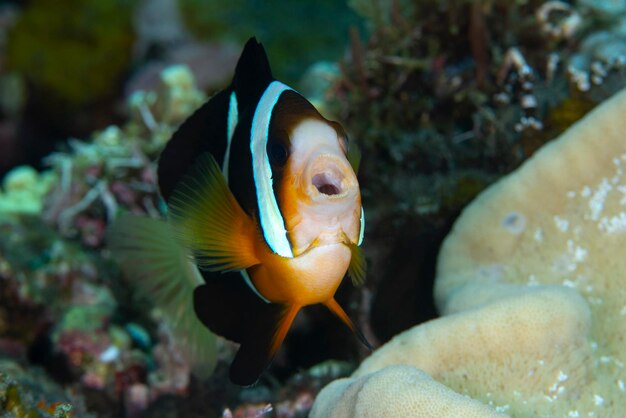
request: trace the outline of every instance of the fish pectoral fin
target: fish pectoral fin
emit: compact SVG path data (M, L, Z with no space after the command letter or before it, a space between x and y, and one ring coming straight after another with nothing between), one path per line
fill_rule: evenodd
M169 200L170 221L176 234L187 248L191 250L199 266L210 271L229 271L242 270L259 263L255 250L255 242L259 239L256 227L252 220L243 210L228 187L218 164L210 153L205 153L197 159L196 163L176 186Z
M373 347L365 337L361 331L353 322L342 308L333 297L323 304L344 323L368 349L373 350Z
M349 245L351 253L351 257L350 262L348 269L348 274L352 281L353 285L358 286L362 285L364 283L365 279L367 264L361 248L357 244L351 243Z
M243 386L254 385L262 373L269 365L280 347L300 307L298 306L264 302L249 288L241 276L235 273L226 273L232 276L225 279L220 277L207 278L206 284L197 287L194 293L194 309L201 322L215 333L240 344L239 350L230 367L230 378L233 383Z
M350 142L348 147L347 158L349 162L352 167L355 174L358 174L359 169L361 160L361 152L359 148L356 143Z
M203 282L198 270L191 260L189 253L174 237L171 227L166 221L124 213L109 225L106 235L106 245L121 268L126 279L138 294L145 296L164 312L166 318L172 327L174 334L190 360L195 374L201 377L209 376L216 364L217 354L216 336L204 327L195 314L191 301L194 289Z

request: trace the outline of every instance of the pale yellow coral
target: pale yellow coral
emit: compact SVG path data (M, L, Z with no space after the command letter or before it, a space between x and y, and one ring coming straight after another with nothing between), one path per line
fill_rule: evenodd
M348 418L352 417L369 418L401 417L444 418L448 417L481 418L498 417L502 416L479 402L457 393L434 380L424 372L410 366L397 365L385 368L379 371L357 378L340 379L330 384L320 392L314 407L310 414L311 418Z
M436 302L444 317L419 326L396 337L364 361L355 374L358 379L392 364L410 364L422 369L452 389L494 406L512 416L551 416L588 417L621 416L626 409L626 178L626 91L622 91L596 109L554 141L547 145L515 172L488 189L465 210L441 249L435 290ZM326 408L342 408L342 397L335 394L336 404Z

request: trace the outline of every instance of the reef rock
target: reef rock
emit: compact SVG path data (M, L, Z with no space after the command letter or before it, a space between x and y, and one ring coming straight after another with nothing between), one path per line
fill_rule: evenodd
M350 409L375 399L387 407L377 416L401 416L406 410L406 391L420 391L419 386L411 385L390 392L387 385L379 385L365 396L363 382L399 363L417 367L454 391L472 398L466 398L468 411L477 400L511 416L561 416L578 417L619 416L626 408L626 270L626 175L626 94L624 90L602 104L555 140L545 146L516 171L487 189L465 210L444 243L439 257L435 293L436 303L443 317L418 326L395 337L365 360L350 379L332 383L321 392L311 416L349 416ZM448 403L448 397L441 392L432 392L433 402ZM443 413L438 416L461 416L457 413Z

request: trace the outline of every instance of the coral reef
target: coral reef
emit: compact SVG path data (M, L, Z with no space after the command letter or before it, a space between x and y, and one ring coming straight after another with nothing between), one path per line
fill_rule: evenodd
M56 179L53 173L49 172L40 174L30 166L20 166L9 172L4 178L0 192L0 214L24 214L37 215L41 213L43 206L43 199Z
M118 281L119 272L101 250L106 224L124 210L160 218L162 212L156 190L153 162L176 126L206 98L196 87L191 73L184 67L170 67L163 72L161 86L157 92L137 92L128 100L133 118L123 127L111 126L95 134L90 141L72 140L68 152L57 152L46 159L50 169L40 173L29 167L16 168L5 178L0 196L0 286L0 350L13 356L29 356L33 361L42 363L56 378L87 394L87 404L102 402L110 404L124 400L123 408L129 416L138 416L159 396L185 394L189 385L189 362L181 353L179 342L171 336L162 318L145 313L127 317L120 314L130 308L122 305L137 301ZM144 327L155 328L152 338ZM146 312L151 305L144 301Z
M123 209L138 214L146 213L158 217L161 211L157 196L155 167L153 162L177 125L205 99L205 95L196 89L192 75L187 68L178 66L168 68L162 72L159 92L137 92L128 99L133 118L123 127L111 126L95 134L91 141L70 141L70 152L58 152L48 157L47 161L59 180L48 197L43 214L44 219L54 224L63 235L69 237L80 237L84 244L94 247L101 247L106 224L117 216L119 210Z
M404 214L423 216L439 214L462 207L474 195L469 195L461 202L446 201L442 191L463 181L468 169L480 174L485 185L515 167L544 142L556 136L570 124L554 126L552 113L566 100L575 99L588 106L577 106L576 119L624 84L623 24L626 10L608 11L601 7L552 1L511 2L498 0L446 2L431 0L413 4L399 0L372 3L354 0L350 4L369 21L370 37L365 43L353 32L350 57L342 64L342 73L335 88L335 112L346 125L351 135L363 148L362 181L373 196L385 195L385 199L372 199L370 212L388 217ZM388 202L404 202L399 207ZM579 79L587 79L582 87Z
M544 144L583 116L598 103L626 85L622 36L625 11L588 6L591 2L472 0L414 2L395 0L373 2L354 0L349 3L367 22L367 34L352 31L349 53L340 64L341 71L328 98L328 112L344 124L352 142L360 145L362 156L359 178L367 223L365 252L370 266L366 290L371 291L371 331L383 342L413 324L437 317L431 298L436 254L440 244L460 210L488 185L515 168ZM395 310L398 292L408 308ZM351 295L354 301L364 295Z
M0 415L10 417L41 418L64 418L81 417L90 418L94 416L86 411L83 399L74 394L66 392L40 370L28 370L18 363L0 357Z
M622 136L625 131L626 93L623 89L538 152L515 172L487 189L464 211L446 240L440 253L436 284L436 302L444 316L397 336L362 363L352 379L341 384L345 390L358 379L394 364L409 364L420 368L452 389L482 401L511 416L618 416L624 408L626 352L624 348L625 329L623 272L626 268L622 255L626 226L624 209L626 146ZM337 384L324 390L319 399L321 411L340 411L352 402L347 394L343 397ZM391 406L387 413L402 410Z

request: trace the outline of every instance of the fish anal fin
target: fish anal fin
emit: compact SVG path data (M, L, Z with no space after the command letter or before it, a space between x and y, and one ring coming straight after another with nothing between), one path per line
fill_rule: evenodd
M255 249L259 238L256 226L251 218L245 213L228 187L218 164L210 153L206 153L199 157L189 172L177 185L169 201L170 221L177 235L186 247L191 250L201 268L211 271L229 271L242 270L259 263Z
M350 265L349 263L348 274L352 281L353 285L358 286L362 285L365 280L366 271L367 267L366 260L362 251L362 248L356 244L352 243L349 245L351 253Z
M292 306L278 305L282 307L280 313L274 317L274 325L273 329L268 329L262 325L256 328L256 332L252 332L241 345L238 352L233 361L230 368L230 377L233 383L243 386L249 386L255 384L258 380L260 375L271 363L276 353L282 344L300 308L299 306L291 305Z
M230 378L233 383L243 386L253 385L271 362L282 343L300 307L273 303L266 303L253 292L238 273L226 273L226 277L211 275L205 275L206 284L197 287L194 293L194 306L196 313L203 324L217 334L240 344L239 350L232 363L230 370Z
M373 347L365 337L358 327L356 326L343 309L337 302L333 297L323 304L344 323L368 349L373 350Z

